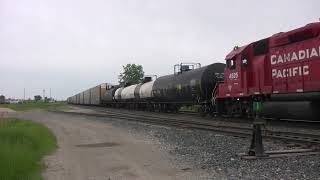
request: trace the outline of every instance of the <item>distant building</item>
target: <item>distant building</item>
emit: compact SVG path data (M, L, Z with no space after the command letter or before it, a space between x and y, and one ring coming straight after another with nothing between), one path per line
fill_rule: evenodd
M11 99L7 102L9 102L9 104L17 104L23 102L21 100L15 99Z
M6 103L5 98L5 96L1 95L0 98L0 104L5 104Z

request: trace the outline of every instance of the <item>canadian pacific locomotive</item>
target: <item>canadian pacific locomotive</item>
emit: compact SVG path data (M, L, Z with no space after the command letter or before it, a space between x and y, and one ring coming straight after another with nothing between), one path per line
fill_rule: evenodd
M265 117L287 119L318 120L320 112L320 23L312 23L301 28L286 32L278 33L272 36L246 45L241 47L235 47L226 57L226 64L220 63L215 63L207 66L201 67L197 64L181 64L174 66L178 71L171 75L163 76L155 80L146 77L143 83L131 85L126 87L112 86L108 84L100 85L100 91L93 88L68 98L68 103L79 104L90 104L139 109L161 111L175 111L182 106L194 105L199 107L200 112L204 114L208 113L217 115L250 116L253 114L253 104L257 102L262 104L262 115Z

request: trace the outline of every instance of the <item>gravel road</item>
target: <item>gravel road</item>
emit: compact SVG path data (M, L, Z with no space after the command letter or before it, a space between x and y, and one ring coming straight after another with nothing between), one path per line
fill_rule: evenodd
M134 134L139 133L149 138L159 142L161 149L172 155L177 163L181 162L192 165L188 169L202 169L209 173L198 179L261 179L265 180L276 179L283 180L292 179L296 180L301 179L320 180L320 155L288 157L254 160L242 160L236 155L239 153L247 152L250 143L249 139L231 137L218 134L214 132L167 127L146 124L138 122L125 122L115 121L113 125L130 131ZM264 143L265 150L281 150L291 148L280 142L268 141ZM129 125L124 125L126 123Z
M129 127L122 127L120 122L114 127L114 120L104 118L100 118L60 114L43 111L35 111L15 114L14 116L27 119L30 119L44 123L56 134L59 148L56 153L46 157L45 161L48 167L44 175L44 179L53 180L116 180L120 179L129 180L133 179L142 180L190 179L196 179L206 173L202 169L191 171L188 169L179 168L179 166L186 167L183 163L176 164L173 160L172 155L160 149L158 142L146 137L141 134L128 131Z

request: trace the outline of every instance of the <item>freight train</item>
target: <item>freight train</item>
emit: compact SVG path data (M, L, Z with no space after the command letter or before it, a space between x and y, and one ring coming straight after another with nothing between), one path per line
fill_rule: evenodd
M182 106L187 106L192 105L197 107L202 114L237 116L252 116L254 112L254 104L258 103L262 105L261 114L267 118L310 120L318 120L320 112L320 23L312 23L302 27L291 31L278 33L266 38L246 45L241 47L234 47L232 51L225 57L226 64L220 63L216 63L202 67L198 64L176 64L174 74L160 77L154 80L150 78L145 78L143 82L125 87L107 85L99 86L101 90L90 89L69 98L67 103L78 104L89 104L101 105L120 108L121 107L157 111L168 111L175 112Z

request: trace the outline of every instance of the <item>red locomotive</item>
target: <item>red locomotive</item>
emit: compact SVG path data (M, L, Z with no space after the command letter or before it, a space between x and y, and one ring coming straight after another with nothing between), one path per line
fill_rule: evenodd
M224 71L224 82L219 82L213 96L213 103L217 113L221 114L238 115L251 115L253 110L253 102L257 101L263 103L263 109L262 114L267 117L316 120L319 116L320 84L320 23L312 23L301 28L286 32L282 32L265 39L260 40L241 47L235 47L226 57L226 67Z

